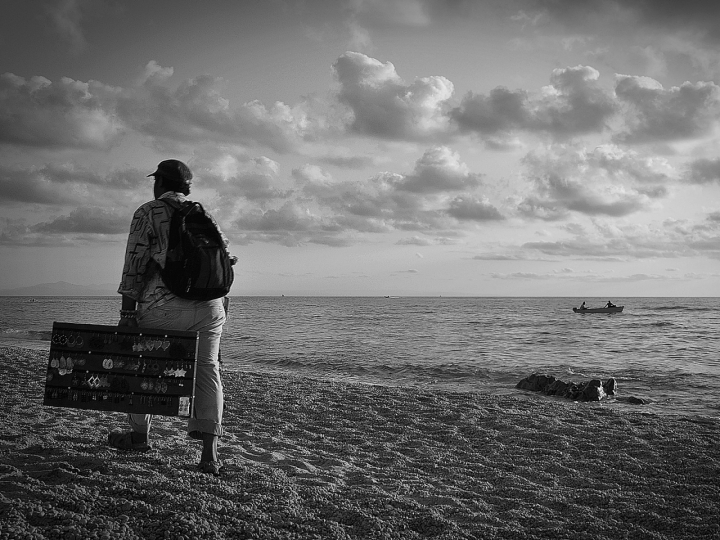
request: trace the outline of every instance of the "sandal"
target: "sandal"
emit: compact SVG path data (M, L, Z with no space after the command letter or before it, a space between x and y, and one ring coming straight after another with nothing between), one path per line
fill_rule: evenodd
M115 431L108 434L108 444L113 447L118 449L136 451L141 452L145 452L151 449L151 445L146 442L136 443L132 442L132 436L133 432L127 432Z
M199 468L201 472L211 474L215 476L220 476L220 472L223 466L221 461L201 461L199 464Z

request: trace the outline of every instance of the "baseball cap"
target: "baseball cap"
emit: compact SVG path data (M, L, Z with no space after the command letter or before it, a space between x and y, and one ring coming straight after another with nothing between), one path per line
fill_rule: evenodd
M181 161L173 159L169 159L160 162L157 167L156 171L148 175L148 177L161 176L170 180L182 183L183 184L189 184L193 176L189 168Z

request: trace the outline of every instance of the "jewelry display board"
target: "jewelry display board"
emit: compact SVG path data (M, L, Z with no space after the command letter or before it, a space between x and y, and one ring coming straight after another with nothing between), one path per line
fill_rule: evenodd
M190 417L193 411L196 373L196 363L199 334L194 332L54 322L52 333L43 405L155 415Z

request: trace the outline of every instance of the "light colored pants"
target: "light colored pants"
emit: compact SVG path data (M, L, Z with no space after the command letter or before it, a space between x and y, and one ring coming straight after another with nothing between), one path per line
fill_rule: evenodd
M138 308L138 327L200 332L198 348L194 412L193 416L188 420L188 433L194 438L202 438L201 432L222 436L222 419L224 398L218 359L221 334L226 318L222 299L206 301L195 301L174 297L159 307L152 306L148 308L140 304ZM145 434L149 433L153 415L128 414L128 420L133 431Z

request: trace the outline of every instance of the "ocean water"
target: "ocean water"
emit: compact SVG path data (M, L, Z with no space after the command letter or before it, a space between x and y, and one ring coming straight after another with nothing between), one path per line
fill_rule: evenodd
M572 308L585 300L590 307L601 307L607 299L543 298L317 297L232 297L221 348L224 369L287 374L354 382L500 394L521 393L514 387L519 380L533 373L545 373L567 381L616 378L620 397L633 396L651 400L647 405L631 405L619 399L604 400L601 405L661 414L716 417L720 416L720 298L612 298L614 304L626 306L622 314L574 314ZM53 321L89 324L117 324L119 297L0 297L0 345L48 349Z

